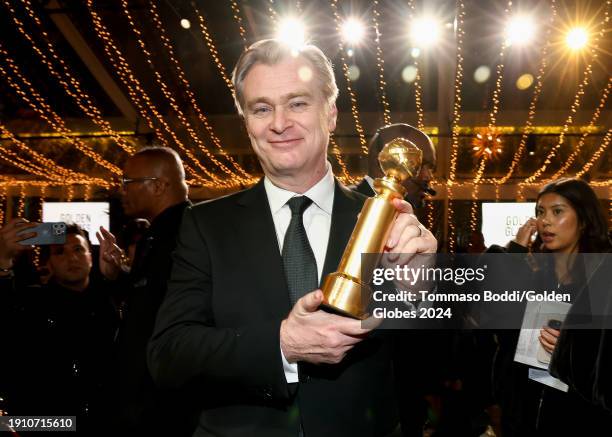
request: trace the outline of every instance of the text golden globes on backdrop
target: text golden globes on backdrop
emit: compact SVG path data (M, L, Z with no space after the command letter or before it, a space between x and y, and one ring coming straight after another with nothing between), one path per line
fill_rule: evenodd
M322 288L324 296L323 307L340 314L359 319L364 319L368 316L367 309L373 293L369 285L373 272L379 262L393 224L399 213L393 205L393 199L403 199L406 192L403 182L418 175L422 164L422 151L412 142L404 138L396 138L384 145L377 159L385 176L374 180L374 188L376 195L366 200L336 272L330 274L325 278ZM379 254L376 256L362 256L362 254Z

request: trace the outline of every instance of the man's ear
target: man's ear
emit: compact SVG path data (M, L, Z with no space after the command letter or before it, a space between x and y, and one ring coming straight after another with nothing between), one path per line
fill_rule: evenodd
M328 117L328 129L330 133L334 132L336 128L337 117L338 111L335 102L330 105L330 107Z
M168 186L168 181L166 177L160 177L159 179L152 181L153 183L153 190L155 195L158 196L162 195L166 190Z

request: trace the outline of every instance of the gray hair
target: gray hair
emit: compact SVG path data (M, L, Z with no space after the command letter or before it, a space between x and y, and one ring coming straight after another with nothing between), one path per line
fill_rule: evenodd
M331 62L319 48L311 44L306 44L300 47L297 51L281 41L276 39L265 39L252 44L240 57L232 73L232 82L235 90L234 101L239 114L243 116L244 97L243 92L244 81L249 71L257 64L274 65L289 57L299 56L307 60L312 65L320 82L322 94L330 105L336 102L338 91Z

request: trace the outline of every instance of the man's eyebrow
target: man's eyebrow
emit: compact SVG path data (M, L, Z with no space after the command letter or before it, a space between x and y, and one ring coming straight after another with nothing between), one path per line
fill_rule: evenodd
M312 94L305 90L303 91L299 91L285 94L280 97L281 102L285 102L295 98L303 97L306 98L312 98ZM248 101L246 106L250 108L259 103L263 103L273 105L272 101L268 98L264 96L260 96Z
M282 100L286 101L295 98L302 97L311 98L312 96L311 92L305 91L300 91L296 92L290 93L282 96Z

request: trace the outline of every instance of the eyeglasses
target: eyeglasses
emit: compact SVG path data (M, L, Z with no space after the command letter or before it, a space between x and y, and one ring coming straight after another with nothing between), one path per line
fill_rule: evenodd
M123 187L124 187L131 183L141 182L157 180L160 179L157 177L142 177L138 178L121 178L121 183Z

